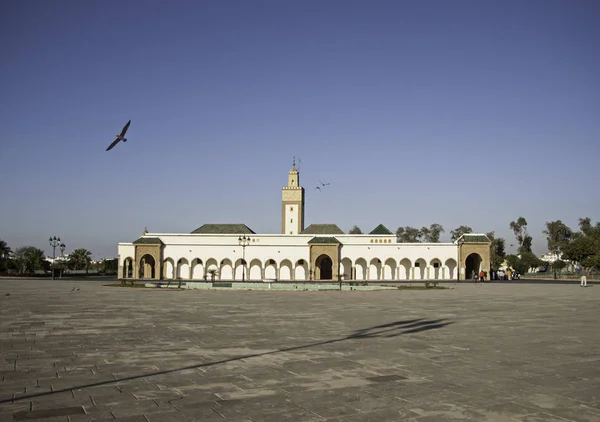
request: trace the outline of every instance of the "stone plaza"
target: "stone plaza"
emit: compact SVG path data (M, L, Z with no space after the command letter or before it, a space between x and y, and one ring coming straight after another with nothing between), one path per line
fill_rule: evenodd
M446 290L340 291L225 291L127 288L103 286L102 282L86 280L0 280L0 421L241 421L521 421L525 422L600 421L600 285L583 288L576 284L445 284Z

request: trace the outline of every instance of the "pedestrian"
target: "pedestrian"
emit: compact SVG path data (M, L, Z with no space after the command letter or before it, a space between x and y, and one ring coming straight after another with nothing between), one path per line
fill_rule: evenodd
M479 280L480 282L484 282L485 276L485 274L482 269L479 274Z
M586 275L582 275L581 280L581 287L587 287L587 279Z

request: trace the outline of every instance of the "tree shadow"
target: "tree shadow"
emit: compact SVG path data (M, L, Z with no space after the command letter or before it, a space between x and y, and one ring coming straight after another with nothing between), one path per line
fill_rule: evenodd
M422 318L409 320L397 321L354 331L353 333L343 337L296 346L281 348L266 352L236 356L216 361L191 365L183 367L146 373L102 381L55 390L31 394L21 395L0 400L0 404L14 402L81 389L113 384L126 381L167 374L193 369L215 366L221 364L257 357L266 356L278 353L294 351L351 340L357 340L373 338L390 338L408 334L412 334L430 330L442 328L454 322L443 319L429 320Z

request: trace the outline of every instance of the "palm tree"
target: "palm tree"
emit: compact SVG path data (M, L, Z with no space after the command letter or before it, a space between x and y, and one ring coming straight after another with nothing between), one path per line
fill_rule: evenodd
M45 255L44 251L38 248L31 246L24 246L16 249L15 253L16 263L20 273L23 274L36 272L34 271L43 269L43 265L45 260Z
M73 250L69 258L69 261L73 268L77 270L84 269L88 272L91 262L91 257L92 253L88 250L83 248Z

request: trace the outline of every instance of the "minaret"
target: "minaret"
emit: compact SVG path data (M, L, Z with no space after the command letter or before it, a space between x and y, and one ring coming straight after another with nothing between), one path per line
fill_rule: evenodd
M288 185L282 188L282 234L295 235L301 233L304 229L304 199L305 195L304 188L299 185L299 173L295 166L295 156L293 162L293 166L288 175Z

